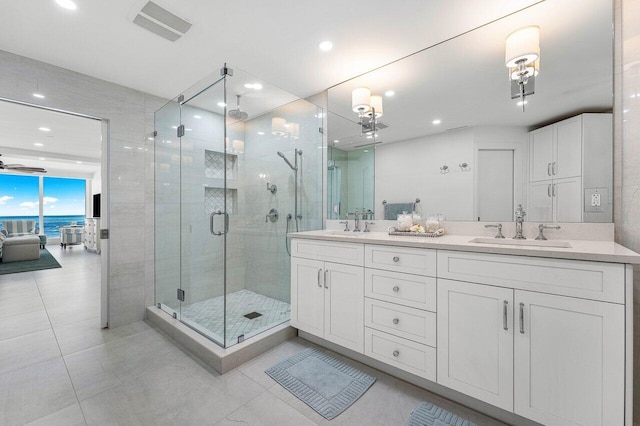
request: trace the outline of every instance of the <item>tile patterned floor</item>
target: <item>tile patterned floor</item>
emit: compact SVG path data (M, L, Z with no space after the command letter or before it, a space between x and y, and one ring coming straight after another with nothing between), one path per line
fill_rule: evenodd
M54 248L49 249L62 265L61 269L0 276L0 426L24 425L65 426L86 425L155 426L250 425L255 426L356 425L405 425L412 410L422 401L429 401L483 426L502 424L490 418L378 371L336 354L334 356L376 377L377 381L367 393L342 414L330 422L324 419L266 375L263 370L313 344L301 339L289 341L222 376L210 370L176 346L159 331L142 321L111 330L100 330L98 322L100 257L77 246L64 251Z
M227 313L227 332L226 337L227 347L237 343L238 336L243 335L248 338L268 329L290 320L290 304L247 290L241 290L227 295L226 305ZM212 333L218 342L222 342L224 327L224 296L219 296L182 307L181 312L182 318L197 324ZM253 312L257 312L263 315L253 319L249 319L243 316Z

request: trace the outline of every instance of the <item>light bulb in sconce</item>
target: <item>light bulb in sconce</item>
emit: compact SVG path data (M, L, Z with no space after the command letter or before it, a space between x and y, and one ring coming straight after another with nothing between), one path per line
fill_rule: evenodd
M298 139L299 137L299 125L300 124L291 122L286 124L286 132L288 136L292 139Z
M352 91L352 110L359 114L364 114L370 110L371 100L371 92L369 88L365 87L360 87L362 88L357 88Z
M272 134L276 136L284 136L286 133L286 120L283 118L278 117L274 117L273 119L272 117L272 122L271 126Z
M236 154L243 154L245 145L244 141L240 140L233 140L232 144L233 150Z
M370 107L371 107L370 111L366 113L367 117L371 117L373 113L372 111L375 111L375 117L378 118L382 116L383 114L383 109L382 96L378 95L372 95L370 98Z

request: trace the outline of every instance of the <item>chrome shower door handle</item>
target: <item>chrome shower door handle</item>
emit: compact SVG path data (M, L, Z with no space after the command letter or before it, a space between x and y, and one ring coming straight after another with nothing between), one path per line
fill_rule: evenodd
M318 287L322 288L321 277L322 273L322 269L318 269L317 280Z
M520 333L523 334L525 333L524 326L524 303L520 303L519 306L520 307L519 312L519 313Z
M509 301L505 300L503 302L503 329L506 331L508 331L508 302Z
M229 224L230 220L229 215L227 212L224 212L225 219L225 223L224 234L227 234L229 231Z
M219 210L210 214L210 232L212 235L219 236L227 233L228 231L228 215L226 216L225 221L225 231L224 233L219 231L214 231L214 217L217 215L227 215Z
M324 273L324 288L327 289L329 288L327 277L327 274L328 270L325 270Z

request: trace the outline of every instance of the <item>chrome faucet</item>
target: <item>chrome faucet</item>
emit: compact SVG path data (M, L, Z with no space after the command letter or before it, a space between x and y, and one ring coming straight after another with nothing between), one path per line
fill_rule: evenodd
M375 222L369 222L365 221L364 224L364 230L361 232L370 232L369 228L367 227L370 225L375 225Z
M342 221L338 223L340 224L344 224L345 226L344 232L348 232L350 231L349 227L349 223L348 220L346 221Z
M360 232L360 213L358 209L356 207L355 212L356 213L348 213L348 215L353 215L354 217L354 227L353 232Z
M537 235L536 240L547 240L543 233L544 229L554 229L558 230L562 228L558 225L554 226L548 226L543 224L539 224L538 226L539 232L538 237Z
M500 223L496 224L487 224L483 226L486 228L497 228L497 234L494 238L500 239L504 239L505 238L503 234L502 233L502 224Z
M515 212L516 235L512 238L518 240L523 240L527 238L523 234L523 228L524 218L526 214L521 204L519 204Z

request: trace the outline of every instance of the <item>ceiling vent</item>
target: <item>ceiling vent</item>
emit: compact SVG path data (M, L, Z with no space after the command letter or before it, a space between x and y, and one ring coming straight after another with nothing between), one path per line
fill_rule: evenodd
M180 38L191 28L192 24L174 14L150 0L135 17L133 23L155 34L173 42Z

